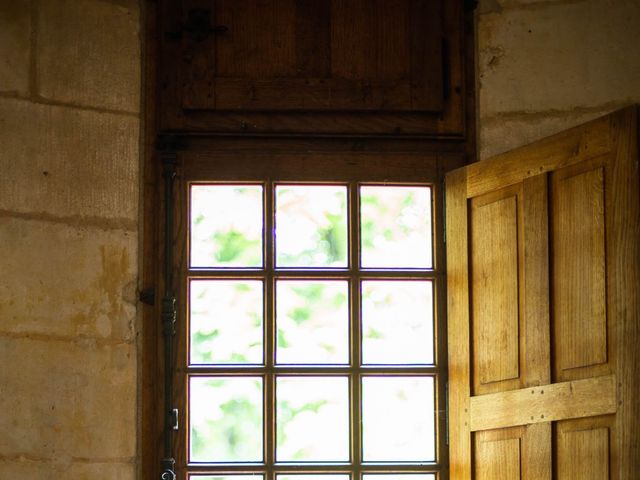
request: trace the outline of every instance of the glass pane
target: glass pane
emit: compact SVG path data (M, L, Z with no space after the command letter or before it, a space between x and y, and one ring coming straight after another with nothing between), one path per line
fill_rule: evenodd
M349 461L349 440L348 379L344 377L281 377L276 379L277 413L277 440L276 457L277 461Z
M191 267L262 267L262 238L263 190L261 186L251 185L192 185L191 190Z
M408 377L364 377L362 381L363 437L363 460L368 461L435 461L435 423L434 400L434 383L432 377Z
M189 475L189 480L263 480L264 476L262 474L240 475L235 475Z
M190 282L190 360L192 364L261 364L263 360L262 332L263 318L263 286L261 281L194 280Z
M363 474L363 480L436 480L435 474L411 474L398 473L394 474Z
M347 188L342 186L302 186L282 185L276 187L276 266L281 267L347 267Z
M433 364L433 316L432 281L362 281L362 306L363 364Z
M348 283L344 281L278 281L276 285L276 309L277 337L276 358L278 364L317 364L321 363L346 364L349 360L348 344L349 340L348 327Z
M350 476L347 474L276 474L277 480L349 480Z
M190 381L190 462L260 462L263 458L262 424L263 420L263 410L262 377L229 378L225 377L192 377Z
M424 187L362 186L360 190L361 226L361 262L363 268L432 268L431 209L431 188Z

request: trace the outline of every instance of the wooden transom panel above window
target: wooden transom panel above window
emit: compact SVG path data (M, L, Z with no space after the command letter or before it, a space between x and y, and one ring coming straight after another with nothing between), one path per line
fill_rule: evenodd
M460 133L462 95L460 54L461 8L439 0L186 0L180 2L165 0L161 38L162 61L161 84L164 93L165 125L173 127L208 130L275 131L307 131L316 133L394 133ZM449 97L452 90L459 101L451 103ZM277 113L286 114L281 121L273 117Z
M185 31L181 39L183 54L183 107L188 109L241 110L380 110L440 111L442 107L442 62L424 61L430 56L440 59L442 22L440 1L422 2L402 1L294 1L215 0L183 3L199 5L182 12L186 25L210 23L214 31L200 37L194 32Z

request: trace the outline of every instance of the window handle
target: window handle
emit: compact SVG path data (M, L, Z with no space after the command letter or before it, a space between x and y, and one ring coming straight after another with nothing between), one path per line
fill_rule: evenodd
M179 410L175 407L172 411L172 429L177 431L178 429L179 431Z

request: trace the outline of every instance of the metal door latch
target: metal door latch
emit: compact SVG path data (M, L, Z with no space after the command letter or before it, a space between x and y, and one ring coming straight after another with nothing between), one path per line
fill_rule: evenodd
M172 411L172 429L177 431L178 429L179 431L179 410L175 407Z

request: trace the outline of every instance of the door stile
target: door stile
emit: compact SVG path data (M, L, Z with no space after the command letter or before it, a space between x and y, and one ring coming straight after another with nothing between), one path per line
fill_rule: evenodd
M447 269L449 357L449 422L450 478L457 480L471 480L471 447L469 410L470 388L470 335L468 319L469 315L468 241L467 204L467 181L466 170L462 169L447 175L446 190L447 220L446 225L447 251Z
M543 174L527 178L523 182L523 216L524 244L524 286L523 290L524 334L524 356L525 360L523 382L523 387L532 387L549 384L551 380L549 283L550 274L549 267L548 200L548 174ZM527 425L525 434L526 440L523 445L523 479L552 480L552 430L550 422Z
M614 159L611 180L615 188L612 192L613 214L609 220L618 236L610 240L611 250L608 254L609 276L607 285L611 312L617 319L618 326L615 340L618 345L615 361L617 380L618 413L615 424L615 442L618 446L620 479L633 479L640 473L640 402L638 398L640 391L640 308L639 294L640 284L640 190L639 161L640 125L638 108L628 108L613 115L611 121Z

